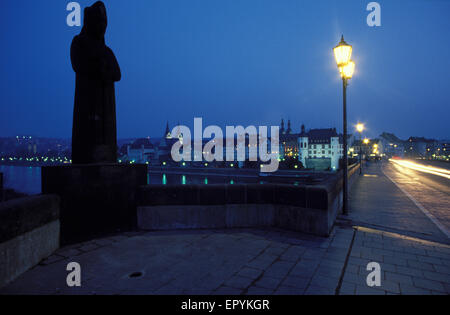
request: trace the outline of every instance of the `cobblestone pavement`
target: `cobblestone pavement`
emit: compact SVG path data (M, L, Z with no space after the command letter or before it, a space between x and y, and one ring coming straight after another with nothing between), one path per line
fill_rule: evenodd
M450 294L450 245L427 241L393 233L380 231L362 227L356 227L356 231L354 241L351 247L350 255L339 294ZM366 285L366 279L369 272L365 268L369 262L379 262L382 271L381 286L372 288Z
M391 233L378 231L360 227L352 228L336 226L331 237L324 238L274 229L249 229L155 232L124 234L63 248L8 286L0 290L1 294L218 294L236 295L283 294L292 295L319 294L450 294L450 246L411 238ZM81 264L82 286L78 288L70 288L66 286L67 264L74 261ZM366 285L367 265L371 261L379 262L382 270L381 287L371 288Z
M152 232L101 239L74 246L63 248L5 288L0 293L41 294L282 294L335 293L338 282L353 235L352 229L337 229L330 238L324 238L272 229L235 229L230 230L179 231L169 232ZM82 270L82 288L68 288L65 283L67 274L66 265L73 261L80 263ZM134 278L128 276L135 272L141 272L142 276Z

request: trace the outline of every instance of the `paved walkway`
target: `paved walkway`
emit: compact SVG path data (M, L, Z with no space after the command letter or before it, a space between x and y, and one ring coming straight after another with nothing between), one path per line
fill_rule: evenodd
M350 229L337 229L330 238L324 238L272 229L239 229L234 230L177 231L173 232L150 232L102 239L62 249L4 289L0 293L63 294L275 294L304 294L313 293L334 294L354 232ZM82 288L68 288L65 283L67 274L66 267L71 260L80 263L82 270ZM143 276L132 278L130 274L140 272Z
M353 186L349 200L349 216L341 219L350 220L353 225L362 225L425 239L450 244L449 239L436 225L390 178L397 180L400 176L405 177L391 166L389 162L379 163L372 162L364 166L363 176L360 177ZM441 203L439 208L445 208L447 213L449 209L447 199L442 199L441 193L433 197L430 192L427 199L429 203L434 198L437 203ZM406 188L411 194L415 194L416 188L411 183ZM415 197L422 203L425 197L422 193L422 198ZM439 219L441 219L445 210L441 210ZM436 208L430 205L428 208L434 211ZM422 176L418 174L414 176Z
M394 184L390 185L378 167L365 170L369 174L378 176L361 176L354 185L350 202L351 209L349 217L341 216L330 237L324 238L277 229L246 229L127 233L63 248L8 286L0 290L0 294L224 294L228 295L281 294L299 295L304 294L450 294L450 246L439 241L443 238L423 215ZM69 288L66 284L68 262L78 262L81 266L81 288ZM368 262L378 262L381 268L381 287L368 287L365 280L370 272L366 270Z
M255 229L155 232L122 235L93 241L62 249L6 287L0 290L0 294L229 294L287 294L291 295L312 294L450 294L450 246L419 240L395 234L362 228L336 227L330 239L272 229ZM382 273L382 287L371 288L366 285L367 265L371 261L380 262ZM82 283L81 288L70 288L66 286L67 264L74 261L81 265Z

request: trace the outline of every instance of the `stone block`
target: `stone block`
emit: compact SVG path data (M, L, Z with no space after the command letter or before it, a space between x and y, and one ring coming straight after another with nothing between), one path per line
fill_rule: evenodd
M61 244L68 244L86 240L106 234L133 229L136 225L136 215L137 193L138 187L147 184L147 165L105 164L91 164L89 165L75 165L42 167L42 190L44 194L57 194L61 199Z
M275 187L276 186L272 185L249 184L246 188L247 192L247 203L252 204L270 204L274 203L275 199Z
M164 206L138 207L138 228L145 230L162 230L185 229L203 229L226 228L226 205L205 206L193 205L189 205L187 206Z
M198 185L173 185L169 186L165 185L149 185L141 188L140 191L138 201L140 206L177 205L192 205L198 203Z
M226 203L230 205L231 204L243 204L247 203L247 193L246 195L247 189L247 185L243 184L233 185L229 184L231 185L227 185L226 192Z
M198 196L198 202L195 204L204 205L225 205L226 203L227 198L226 189L226 185L222 185L218 184L220 185L204 185L199 189Z
M285 185L276 185L276 189L275 193L276 197L275 203L281 205L289 205L301 207L306 207L307 202L306 201L306 187L301 186Z
M26 232L6 241L0 243L0 287L5 285L14 280L27 270L35 266L42 260L51 255L59 246L59 232L60 226L58 220L55 220Z
M226 206L226 225L228 228L247 227L268 227L273 226L274 222L274 215L275 207L271 204L263 204L259 205L255 204L233 204Z
M39 196L33 196L11 200L0 204L0 243L4 242L26 233L51 222L59 220L60 214L60 199L54 195L43 195Z

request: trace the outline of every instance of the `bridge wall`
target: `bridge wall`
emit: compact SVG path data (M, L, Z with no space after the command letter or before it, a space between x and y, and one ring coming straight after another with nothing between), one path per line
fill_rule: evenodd
M229 184L215 185L149 185L141 187L138 192L137 222L140 229L149 230L194 229L251 227L267 227L272 226L324 236L329 236L337 215L342 209L342 174L331 174L328 179L318 184L287 185L279 184L247 184L233 185ZM359 166L355 165L349 168L349 186L353 181Z
M59 197L52 195L43 195L16 199L6 202L0 203L0 287L1 287L14 280L23 273L37 264L43 259L51 255L59 246L60 225L59 218Z

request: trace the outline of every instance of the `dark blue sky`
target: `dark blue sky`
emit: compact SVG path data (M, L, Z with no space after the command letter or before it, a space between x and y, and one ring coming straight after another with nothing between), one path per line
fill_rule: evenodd
M370 28L366 23L368 1L234 0L106 0L109 22L106 40L115 53L122 68L122 81L116 85L118 137L161 136L167 120L192 125L194 117L204 117L204 125L278 124L282 117L292 120L294 131L298 131L304 122L307 128L334 127L342 129L341 117L342 105L341 84L331 50L338 42L342 33L354 49L353 58L357 65L357 71L348 89L349 125L362 120L368 127L367 136L375 136L384 131L392 132L403 138L413 135L449 139L450 55L450 0L399 0L379 1L382 7L382 27ZM67 137L71 136L74 87L74 74L70 65L69 50L71 41L81 28L66 26L66 6L69 1L1 0L0 5L0 137L26 133L38 136ZM78 1L83 7L93 1Z

